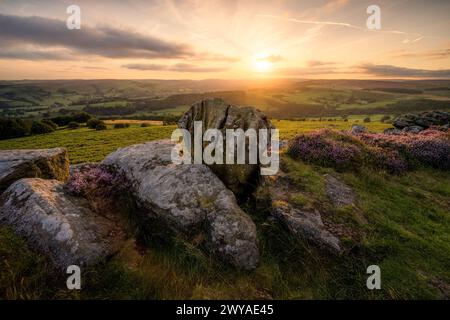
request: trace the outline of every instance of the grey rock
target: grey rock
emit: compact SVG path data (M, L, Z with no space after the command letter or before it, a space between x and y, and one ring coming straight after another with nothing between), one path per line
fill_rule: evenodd
M352 125L351 130L350 128L350 133L356 135L368 132L368 131L367 127L360 125Z
M305 211L295 208L286 202L277 202L272 211L273 215L279 219L285 225L292 234L309 240L334 253L341 253L341 248L339 239L328 231L326 229L322 221L321 214L317 211Z
M22 178L32 178L36 177L48 179L55 179L63 181L67 180L69 176L69 162L66 150L61 148L56 148L52 149L22 150L0 150L0 192L3 191L7 188L14 182Z
M409 127L419 126L425 129L434 126L440 126L445 125L450 123L450 113L442 111L426 111L428 112L423 112L419 114L407 114L399 117L395 119L393 123L394 127L399 129L403 129Z
M193 137L194 125L194 121L202 121L203 133L208 129L220 129L225 140L226 129L255 129L258 134L258 129L269 129L270 136L270 130L275 128L265 115L258 110L252 107L239 107L229 104L218 98L208 98L194 104L191 107L181 118L178 124L180 128L189 130ZM254 184L254 179L259 172L259 165L242 164L224 165L219 165L215 164L210 167L226 185L229 188L236 194L241 195L246 193ZM224 142L224 155L226 151L226 145ZM248 147L246 153L246 159L248 159ZM202 146L206 147L207 143Z
M325 178L325 191L328 197L335 206L339 208L344 206L351 205L355 204L356 199L356 195L351 187L346 184L332 175L326 173Z
M83 163L72 165L70 165L69 169L69 173L71 177L73 174L83 170L83 169L88 168L97 164L98 163L92 162L85 162L87 163Z
M259 260L259 252L256 233L256 228L252 220L239 207L234 196L206 165L173 164L170 156L174 144L168 140L163 140L139 144L120 149L107 157L102 163L111 165L125 175L132 185L130 190L149 221L154 220L158 221L173 232L188 237L198 231L207 233L208 247L224 259L240 268L247 269L255 268Z
M294 193L298 192L290 183L284 172L280 171L276 176L268 177L263 177L262 182L255 194L257 201L264 202L269 201L268 205L270 206L272 215L285 226L290 233L295 236L309 241L324 249L339 255L342 251L339 238L332 234L323 223L321 213L315 209L307 210L301 208L290 202L290 195Z
M410 126L408 127L404 127L402 130L402 132L413 133L418 133L424 130L424 128L419 126Z
M388 128L384 130L383 133L387 135L398 135L402 133L402 131L396 128Z
M117 251L124 235L119 228L110 220L93 212L84 198L75 197L65 194L61 181L53 180L46 180L38 178L25 178L14 183L0 196L0 224L9 226L19 235L24 237L36 248L51 259L57 268L64 270L70 265L86 266L94 264L103 260Z

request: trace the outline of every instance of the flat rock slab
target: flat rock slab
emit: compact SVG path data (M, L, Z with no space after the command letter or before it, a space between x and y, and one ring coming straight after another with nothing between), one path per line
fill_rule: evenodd
M55 179L63 181L67 180L69 176L69 160L66 150L62 148L56 148L52 149L22 150L0 150L0 192L4 191L7 188L14 182L22 178L36 178Z
M0 223L9 226L19 235L24 237L36 248L41 252L49 256L57 268L65 270L69 265L87 266L101 261L114 253L123 237L123 233L112 221L93 212L84 198L69 196L64 191L62 182L55 180L46 180L38 178L26 178L13 183L0 197Z
M339 238L329 231L323 222L321 214L316 210L307 210L298 207L290 201L290 195L299 192L290 183L284 172L280 171L276 176L264 177L260 186L259 193L264 197L268 197L271 208L271 214L286 227L291 234L299 238L307 240L316 245L333 253L340 254L342 250Z
M254 269L259 261L259 252L256 233L256 228L252 220L240 209L232 192L226 188L219 178L205 165L172 164L171 155L174 144L168 140L163 140L139 144L120 149L107 157L102 163L111 165L121 172L130 182L132 186L131 192L147 217L161 221L161 228L169 228L176 233L184 235L191 235L197 231L203 232L207 235L208 247L225 260L243 269Z
M352 188L334 176L326 173L325 178L325 190L328 197L336 207L340 208L349 205L354 205L356 201L356 195Z
M272 214L284 224L292 234L306 239L334 253L341 253L341 248L339 239L327 230L326 229L319 212L315 211L305 211L294 207L287 202L281 201L275 201L272 205L273 207Z

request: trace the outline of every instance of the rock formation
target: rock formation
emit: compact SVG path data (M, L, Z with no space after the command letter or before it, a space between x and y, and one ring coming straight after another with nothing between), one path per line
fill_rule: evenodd
M275 218L285 226L290 233L300 239L309 241L333 253L342 253L341 245L339 239L329 231L323 223L321 214L316 210L307 210L299 207L290 201L290 195L297 192L289 182L285 174L280 171L276 176L268 177L264 177L261 184L258 188L257 193L257 201L265 201L269 200L270 212Z
M163 140L134 145L119 150L109 155L102 163L114 166L132 183L131 192L144 212L144 218L152 223L157 223L163 228L167 228L174 232L188 237L200 233L206 233L207 246L225 260L241 268L252 269L256 267L259 259L259 253L256 235L256 227L250 218L239 207L234 196L206 165L201 164L195 165L189 164L176 165L172 163L171 154L174 144L168 140Z
M210 129L220 129L225 140L225 135L226 129L254 129L258 133L258 129L270 129L274 129L274 127L265 115L261 112L252 107L239 107L229 104L218 98L205 99L192 105L190 109L183 115L178 124L180 128L189 130L193 136L195 121L202 121L203 131ZM244 194L255 187L255 181L259 172L259 165L242 164L226 165L219 165L215 164L210 167L224 183L229 188L236 194L240 195ZM248 147L246 150L246 159L248 159ZM224 142L224 150L226 145Z
M86 266L102 261L117 250L123 236L120 228L108 219L93 212L85 199L68 195L63 191L63 183L56 180L46 180L38 178L25 178L14 183L0 196L0 222L11 227L16 233L25 238L40 251L50 257L57 268L64 270L70 265Z
M53 148L55 149L32 150L0 150L0 192L5 190L12 183L22 178L32 178L37 177L49 179L55 179L65 181L69 176L69 162L66 150L61 148Z
M400 129L406 132L419 132L425 129L429 128L433 126L437 127L441 127L447 130L450 123L450 113L441 111L430 111L426 112L423 112L419 114L407 114L399 117L394 120L393 124L395 128Z

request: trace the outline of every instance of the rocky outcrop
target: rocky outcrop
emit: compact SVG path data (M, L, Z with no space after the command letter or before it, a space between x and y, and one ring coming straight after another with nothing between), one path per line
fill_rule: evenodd
M36 177L50 179L55 179L65 181L69 176L69 162L67 152L61 148L56 148L52 149L32 150L0 150L0 192L5 190L10 185L14 182L22 178L32 178Z
M84 198L75 197L65 194L61 181L53 180L46 180L38 178L25 178L14 183L0 196L0 223L11 227L16 233L25 238L40 251L50 257L56 267L64 270L70 265L86 266L94 264L103 260L114 253L118 248L123 238L123 232L110 220L93 212Z
M398 135L402 133L402 131L396 128L388 128L383 130L383 134L390 135Z
M407 114L399 117L394 120L393 124L395 128L401 129L406 132L419 132L423 130L434 126L437 127L444 127L450 123L450 113L441 111L431 111L427 112L423 112L419 114Z
M351 130L350 128L350 133L355 135L364 133L368 132L368 131L367 127L360 125L352 125Z
M256 227L250 218L239 207L234 196L206 165L173 164L171 160L171 154L174 144L168 140L163 140L134 145L120 149L108 156L102 163L114 167L130 181L132 193L142 211L141 213L150 224L156 224L162 228L167 228L176 233L188 237L192 237L197 234L206 234L206 246L227 261L243 269L254 269L259 261L259 253L256 234Z
M225 140L226 129L255 129L257 134L259 129L269 129L269 136L270 130L275 128L264 114L252 107L239 107L229 104L218 98L211 98L205 99L192 105L190 109L183 115L178 124L180 128L189 130L193 136L195 121L202 121L203 133L208 129L220 129ZM254 188L254 182L259 172L259 165L242 164L224 165L213 164L209 166L218 176L235 194L240 195L247 193L249 189ZM248 159L248 145L246 151L246 159ZM224 142L224 152L227 146ZM207 143L202 146L206 147ZM225 164L225 157L223 162ZM270 136L268 141L270 142Z
M342 252L340 241L337 237L330 232L322 221L322 217L319 211L315 209L305 209L298 206L290 200L290 196L298 191L291 185L287 177L283 172L279 172L276 176L268 177L264 177L256 193L257 201L263 201L269 199L269 205L271 213L274 217L284 225L291 234L301 239L309 241L330 252L338 254Z
M324 175L325 181L325 191L328 197L332 201L333 205L339 208L342 207L355 204L356 199L356 195L352 189L346 184L332 175L328 174Z

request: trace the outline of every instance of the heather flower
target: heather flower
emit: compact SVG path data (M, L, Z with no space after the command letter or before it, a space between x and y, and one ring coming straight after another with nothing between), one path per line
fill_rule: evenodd
M306 135L300 135L296 137L289 143L288 152L291 156L308 162L323 166L329 166L334 167L339 170L343 170L351 168L358 168L361 164L362 154L360 148L356 145L347 142L342 136L338 136L340 141L336 141L328 136L334 132L328 130L322 130Z
M418 134L406 133L395 135L364 133L356 136L349 133L330 130L321 130L304 135L299 135L289 142L288 153L294 158L323 166L333 167L339 170L354 169L364 165L389 172L393 174L398 174L418 166L431 166L435 168L446 170L450 169L450 134L432 129L427 129Z
M120 195L127 190L128 183L123 176L114 172L109 166L92 164L83 166L74 172L65 186L65 190L69 193L73 195L86 197L90 202L93 207L97 207L101 205L104 205L105 199L110 199Z

